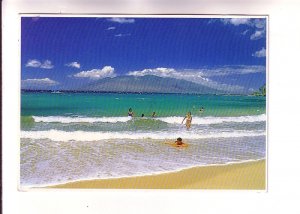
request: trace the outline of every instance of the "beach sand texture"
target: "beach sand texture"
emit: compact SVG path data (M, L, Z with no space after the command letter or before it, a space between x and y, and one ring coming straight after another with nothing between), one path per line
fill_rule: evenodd
M74 182L61 185L53 186L50 188L95 188L108 189L106 188L115 189L224 189L266 190L266 163L264 159L259 161L249 162L217 166L199 167L192 168L176 172L155 175L109 179L84 181Z

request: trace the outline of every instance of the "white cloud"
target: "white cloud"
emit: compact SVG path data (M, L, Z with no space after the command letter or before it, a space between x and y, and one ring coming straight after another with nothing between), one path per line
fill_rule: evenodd
M257 65L236 65L234 66L224 66L216 67L208 69L201 69L202 72L205 77L220 76L237 75L241 75L257 73L264 73L265 71L265 66Z
M42 63L38 60L34 59L32 60L28 60L28 61L25 66L28 67L40 68L47 69L52 69L54 67L51 62L50 60L46 60Z
M255 19L253 22L256 28L261 28L265 29L266 27L266 20L264 19Z
M219 20L225 24L231 24L236 26L243 25L247 25L256 28L265 29L266 27L266 20L263 18L258 19L248 18L224 18L226 19L221 19ZM214 22L210 22L208 23L212 23Z
M242 35L246 35L249 31L250 30L246 30L241 33Z
M261 38L264 37L264 31L263 30L257 31L259 30L255 31L255 33L253 33L250 37L251 40L256 40Z
M262 18L258 19L242 18L229 18L225 19L220 19L221 22L225 24L231 24L235 26L244 25L248 26L250 28L246 30L245 30L240 34L245 35L250 31L253 32L250 37L251 40L256 40L265 37L266 29L266 19ZM213 22L208 22L211 23Z
M21 81L22 85L22 87L40 86L46 86L44 87L58 85L59 83L59 82L52 80L48 78L44 78L42 79L29 79L23 80Z
M115 30L117 28L115 27L109 27L105 30Z
M199 70L186 70L188 69L182 70L176 70L173 68L164 68L160 67L162 68L146 69L139 71L132 71L127 73L127 75L136 76L155 75L155 76L164 77L168 77L177 79L181 79L189 81L206 85L206 83L210 81L210 80L204 77L202 72Z
M265 72L265 66L255 65L237 65L233 66L223 66L210 68L188 69L184 69L164 68L146 69L138 71L131 71L127 73L127 75L140 76L150 75L154 75L162 77L170 77L174 78L183 79L195 82L202 81L202 80L209 81L209 77L217 76L240 75L255 73L261 73Z
M207 22L207 24L212 24L219 21L219 19L213 18L211 20L210 18Z
M237 66L223 66L207 69L209 68L193 69L184 69L164 68L146 69L138 71L131 71L126 74L128 75L135 76L156 75L154 76L167 77L185 80L200 84L209 87L216 89L223 90L234 93L242 93L248 91L244 87L236 85L230 85L217 82L210 79L210 77L217 76L236 75L236 74L240 75L247 74L265 72L265 66L253 66L239 65Z
M114 68L110 66L105 66L101 69L94 69L87 71L83 71L73 75L74 77L83 78L98 79L100 79L108 77L115 77L116 75L114 71Z
M41 62L35 59L31 60L28 60L28 61L25 66L28 67L35 67L36 68L41 66Z
M116 34L115 37L123 37L132 35L128 33L126 34Z
M175 69L171 68L156 68L154 69L146 69L139 71L131 71L126 74L128 75L137 76L154 75L164 77L173 77L179 74Z
M134 23L135 21L135 19L129 18L123 18L115 17L113 18L107 19L108 21L115 22L122 24L127 24Z
M252 55L252 56L257 57L266 57L266 49L263 47L261 50L257 51L253 54Z
M225 24L231 24L236 26L245 24L248 25L251 23L250 19L248 18L231 18L229 19L221 19L221 21Z
M72 62L65 64L65 65L69 67L80 68L80 63L76 62Z
M51 62L50 60L45 60L44 62L40 67L40 68L47 69L52 69L54 67Z

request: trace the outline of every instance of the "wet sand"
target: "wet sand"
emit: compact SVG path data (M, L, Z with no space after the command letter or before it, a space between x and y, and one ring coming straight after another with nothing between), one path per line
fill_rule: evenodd
M225 165L202 167L197 167L175 172L156 175L143 176L120 178L111 179L80 181L59 185L49 187L51 188L77 188L82 189L89 188L98 189L96 188L105 189L109 188L112 189L234 189L257 190L266 190L266 164L265 160L261 160L257 161L242 163Z

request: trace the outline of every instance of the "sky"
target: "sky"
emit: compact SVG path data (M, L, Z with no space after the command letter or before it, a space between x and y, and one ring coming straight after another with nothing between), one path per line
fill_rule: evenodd
M104 78L112 78L126 75L137 76L152 75L186 80L218 89L225 89L234 93L250 93L256 90L266 82L266 18L168 18L114 17L21 17L21 83L23 89L48 89L57 90L77 88Z

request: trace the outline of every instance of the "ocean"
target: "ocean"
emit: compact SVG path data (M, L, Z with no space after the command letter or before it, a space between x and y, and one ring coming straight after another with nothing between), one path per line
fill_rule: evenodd
M176 171L197 166L219 165L259 160L266 158L266 98L250 96L214 95L157 94L88 93L49 92L21 92L21 130L20 153L20 187L39 187L65 183L82 180L115 178L156 174ZM189 146L185 148L178 148L170 146L165 142L174 142L180 136ZM192 115L192 124L189 130L181 122L189 110ZM127 115L130 107L134 113L133 119ZM155 117L151 117L153 112L157 113ZM204 108L203 113L198 109Z

